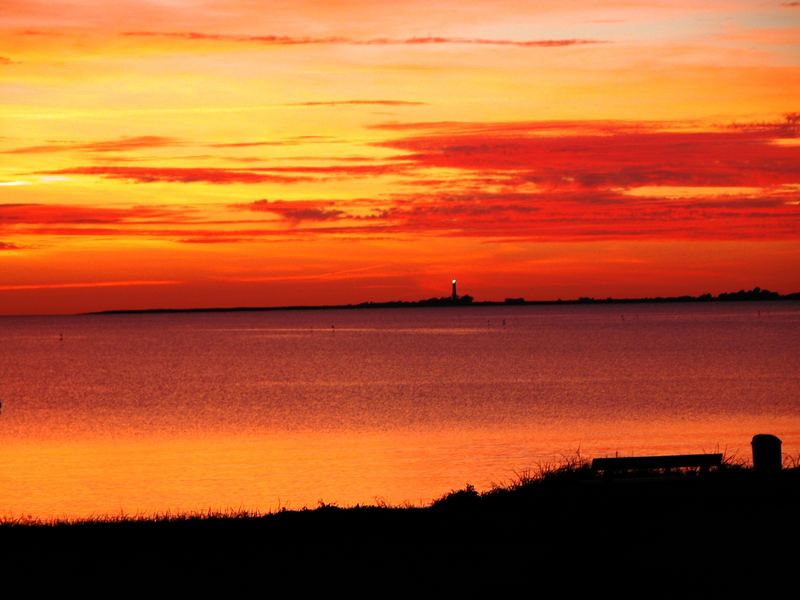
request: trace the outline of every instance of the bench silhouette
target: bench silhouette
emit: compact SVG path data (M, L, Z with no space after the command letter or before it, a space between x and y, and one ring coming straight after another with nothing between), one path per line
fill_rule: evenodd
M722 453L714 454L697 454L654 456L647 456L612 458L597 458L592 460L592 470L596 472L612 473L619 472L656 470L660 469L667 470L683 468L699 468L704 472L713 467L719 467L722 462Z

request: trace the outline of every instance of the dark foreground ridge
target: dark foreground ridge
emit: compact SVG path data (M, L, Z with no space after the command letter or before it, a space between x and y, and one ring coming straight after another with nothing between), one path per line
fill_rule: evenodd
M698 296L628 298L603 298L583 297L565 300L527 300L523 298L507 298L503 301L475 301L472 296L442 297L411 301L362 302L358 304L332 305L305 305L261 307L257 306L237 307L122 309L83 313L89 315L130 314L192 313L203 312L236 312L259 311L366 309L387 308L403 308L468 306L473 307L513 305L553 305L663 303L752 301L800 300L800 291L784 295L756 287L751 290L741 290L737 292L721 293L715 296L709 293Z
M526 597L635 597L648 598L763 597L795 586L797 547L800 531L800 467L765 475L729 464L709 473L693 472L654 477L646 472L613 478L593 473L587 464L573 464L537 477L521 477L513 484L479 494L470 486L448 494L427 508L360 506L345 509L323 504L314 510L282 511L267 515L213 515L143 519L117 519L65 524L7 523L0 525L0 563L6 576L27 578L29 591L42 581L29 573L45 573L62 581L111 577L133 587L166 581L190 586L223 585L232 590L281 584L293 586L289 597L302 597L310 590L343 591L349 596L498 597L524 592Z

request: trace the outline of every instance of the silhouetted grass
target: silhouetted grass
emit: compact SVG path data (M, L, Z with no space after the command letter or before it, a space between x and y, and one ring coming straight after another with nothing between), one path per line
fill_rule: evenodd
M503 595L524 589L527 596L550 581L562 587L555 597L592 595L604 590L617 597L625 591L641 597L738 597L746 591L760 597L770 582L786 583L794 570L794 553L782 550L786 542L794 543L800 533L800 469L796 466L767 478L731 458L720 469L705 474L689 471L662 477L644 473L606 480L593 474L587 462L579 458L557 465L541 465L515 474L511 480L481 493L471 485L449 492L427 507L363 506L344 508L322 503L314 509L282 510L265 514L247 511L209 511L195 514L121 515L81 522L6 520L0 525L0 564L7 575L56 570L72 574L101 572L123 578L189 578L193 581L224 578L228 581L320 583L350 592L362 582L379 580L384 587L369 589L420 595Z

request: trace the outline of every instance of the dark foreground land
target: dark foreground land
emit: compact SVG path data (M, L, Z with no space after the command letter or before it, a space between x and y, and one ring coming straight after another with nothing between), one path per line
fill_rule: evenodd
M89 522L73 524L0 524L0 570L5 582L22 578L30 592L43 585L114 581L115 589L222 588L229 591L260 590L259 596L278 596L276 586L290 586L288 597L305 597L307 592L344 592L345 596L499 597L522 594L526 597L627 597L656 598L744 597L749 598L796 597L800 567L800 468L787 469L772 476L761 476L746 468L728 466L705 475L690 473L677 476L600 478L584 467L571 467L479 495L469 488L449 494L427 508L358 507L343 509L325 504L314 510L288 511L267 515Z

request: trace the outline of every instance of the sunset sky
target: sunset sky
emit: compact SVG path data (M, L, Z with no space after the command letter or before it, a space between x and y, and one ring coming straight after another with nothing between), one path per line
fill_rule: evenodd
M800 290L800 2L752 0L687 1L351 0L0 0L0 314L65 313L120 308L325 304L447 296L451 277L477 299L631 296L715 293L759 286L786 293Z

